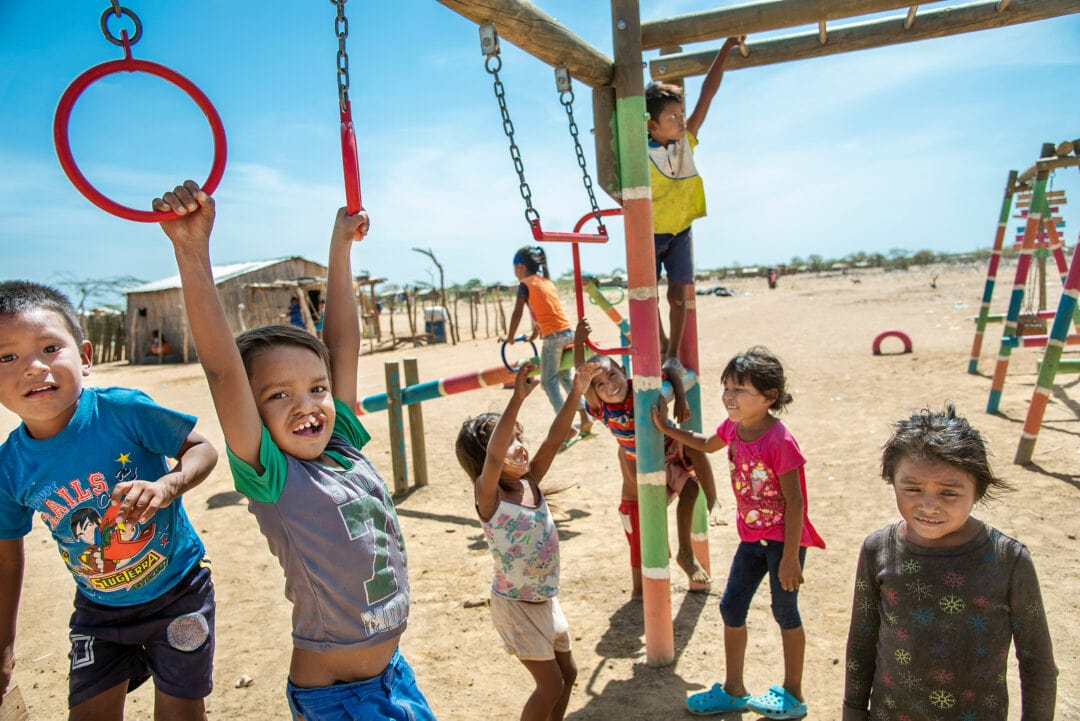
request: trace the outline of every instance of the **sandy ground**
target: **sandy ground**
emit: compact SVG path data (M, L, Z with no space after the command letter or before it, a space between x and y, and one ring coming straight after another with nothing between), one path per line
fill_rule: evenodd
M1058 719L1080 719L1080 593L1080 394L1076 376L1059 376L1031 467L1011 465L1042 352L1015 351L999 416L984 412L1001 326L990 326L978 376L965 373L985 268L973 266L844 277L785 276L773 292L762 279L724 281L737 297L698 297L705 425L713 428L723 417L717 375L731 354L764 343L784 359L795 400L785 418L807 457L809 512L829 549L809 553L800 604L808 639L805 680L811 719L838 719L852 579L859 546L865 535L897 517L891 490L879 478L879 454L892 422L915 409L953 401L989 439L998 471L1015 483L1016 491L977 515L1029 545L1039 572L1059 668ZM682 719L684 697L724 676L718 598L737 539L726 475L717 472L724 524L709 528L714 587L709 594L688 594L685 576L675 568L671 577L676 663L657 669L645 664L641 604L630 601L626 544L617 515L619 480L615 443L606 431L560 455L550 474L579 485L560 498L569 518L561 523L562 603L572 629L579 676L567 719ZM423 405L430 483L397 502L407 542L413 594L412 615L401 645L437 715L441 720L515 719L531 687L525 668L503 652L484 606L466 607L466 602L487 596L492 566L472 506L470 486L453 456L452 443L459 425L470 414L503 408L509 391L493 387ZM207 701L211 719L286 719L283 691L290 648L289 615L281 572L222 464L184 500L214 562L218 607L215 689ZM65 717L67 632L73 587L42 524L26 538L28 565L19 620L16 675L33 720ZM93 384L141 387L160 403L198 415L200 430L222 449L222 439L199 366L138 367L115 365L94 369ZM416 356L425 381L499 364L495 339L377 354L361 358L361 394L383 391L383 362ZM751 611L746 683L758 694L782 679L780 636L769 612L767 594L758 594ZM915 345L912 354L871 355L874 335L890 327L906 330ZM538 443L553 414L539 391L521 414L528 438ZM385 414L366 420L374 439L367 451L388 478L391 468ZM129 697L127 719L151 719L152 692L142 688ZM613 327L593 307L589 312L599 340L614 342ZM16 418L0 408L0 432L16 427ZM1013 719L1018 719L1015 668L1011 677ZM995 310L1004 309L1006 283L999 282ZM255 680L251 686L236 687L243 674ZM1003 268L998 279L1012 279L1012 268ZM884 349L899 350L899 341L890 340Z

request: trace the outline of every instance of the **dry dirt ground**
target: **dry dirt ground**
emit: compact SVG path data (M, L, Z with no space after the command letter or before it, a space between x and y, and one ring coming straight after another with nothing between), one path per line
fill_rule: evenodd
M763 279L725 281L736 297L698 297L705 425L712 428L724 417L717 376L729 356L754 344L765 344L784 359L794 399L785 421L801 444L807 460L809 513L829 548L809 553L800 603L808 640L805 680L811 719L839 718L852 577L863 536L897 517L891 490L879 479L879 452L893 421L916 409L952 401L988 438L997 470L1014 483L1016 491L976 514L1030 546L1039 574L1060 670L1058 719L1080 719L1080 564L1080 391L1076 376L1060 376L1030 467L1011 464L1042 352L1015 351L999 415L984 413L1001 326L990 326L978 376L965 373L985 268L967 266L860 275L783 277L771 292ZM710 527L710 559L716 580L709 594L688 594L685 576L671 573L676 663L656 669L645 663L641 605L630 600L626 544L617 514L619 476L614 439L605 432L560 454L550 474L578 486L561 496L562 603L571 626L579 675L566 718L578 720L684 718L684 697L723 677L722 635L717 601L737 539L725 472L717 463L723 524ZM466 607L466 602L487 596L492 564L472 507L470 486L452 454L455 432L468 415L504 407L509 391L492 387L423 404L430 484L398 501L398 512L407 540L413 595L411 619L401 645L438 717L445 721L516 718L531 687L525 668L503 652L484 606ZM215 689L207 701L211 719L287 719L283 690L290 649L289 616L281 572L221 463L209 479L184 499L213 561L218 607ZM74 588L41 524L26 538L28 564L19 619L17 682L35 720L65 717L67 625ZM200 431L224 448L200 366L111 366L95 368L92 383L142 388L159 402L198 415ZM381 392L384 362L415 356L425 380L499 365L498 344L492 339L366 355L361 360L361 394ZM769 612L767 594L758 594L751 611L747 683L756 693L781 680L780 636ZM385 413L366 418L374 439L366 450L388 478L391 466ZM528 400L522 418L528 438L537 443L553 416L540 392ZM890 327L905 330L915 346L912 354L871 355L874 335ZM130 696L127 719L151 719L152 694L143 688ZM599 340L614 343L613 327L593 307L589 312ZM1011 266L1000 271L995 310L1003 310ZM16 418L0 409L0 432L16 427ZM1011 718L1019 719L1014 668ZM255 681L248 687L235 685L244 674ZM900 350L893 339L883 349Z

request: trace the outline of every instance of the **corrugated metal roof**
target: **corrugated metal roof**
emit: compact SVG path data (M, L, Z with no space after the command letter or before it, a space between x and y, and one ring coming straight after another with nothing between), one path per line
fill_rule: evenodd
M320 265L326 265L301 256L286 256L272 259L259 260L212 266L213 275L217 285L236 277L268 267L275 264L295 259L299 259ZM179 274L129 288L123 292L128 293L138 293L153 292L178 288L182 287Z

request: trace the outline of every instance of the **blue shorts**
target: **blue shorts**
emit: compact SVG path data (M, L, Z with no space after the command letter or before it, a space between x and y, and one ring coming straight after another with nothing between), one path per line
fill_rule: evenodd
M733 559L726 587L720 603L720 609L725 625L736 628L744 626L751 601L762 579L767 575L770 581L772 613L781 629L789 630L801 627L801 617L797 607L798 591L787 591L782 588L777 575L785 544L779 541L740 542ZM799 547L800 568L805 564L806 547Z
M129 693L152 676L157 691L177 698L200 699L209 695L212 688L212 667L215 644L215 602L209 562L204 560L191 569L176 586L152 601L131 606L108 606L95 603L77 591L70 623L70 640L69 707L74 707L127 680Z
M675 234L654 234L654 245L657 280L661 278L663 267L667 270L669 283L678 283L692 286L694 279L691 226Z
M380 675L364 681L337 684L319 688L299 688L288 682L286 692L293 721L302 717L305 721L358 721L370 719L405 721L435 721L435 717L422 693L418 689L412 669L398 650Z

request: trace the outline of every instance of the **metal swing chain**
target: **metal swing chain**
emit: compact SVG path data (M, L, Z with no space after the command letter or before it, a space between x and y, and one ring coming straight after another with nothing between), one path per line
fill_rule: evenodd
M604 233L605 229L594 191L593 182L587 168L586 159L580 142L578 127L574 119L573 112L574 93L571 87L570 75L566 66L561 64L556 70L556 83L560 93L559 98L567 113L570 134L573 140L578 164L582 172L583 183L589 198L593 214L598 224L599 232Z
M337 83L340 108L342 112L347 112L349 108L349 101L348 92L350 83L349 72L349 60L346 48L346 40L348 36L348 19L345 14L344 8L346 0L329 0L337 9L337 16L335 22L335 32L338 39L337 64Z
M493 25L487 24L480 28L482 52L486 55L484 68L494 78L493 89L498 102L502 119L504 132L509 142L510 154L519 179L519 190L526 206L524 214L530 226L538 224L540 219L539 213L532 205L531 189L526 179L522 158L514 136L514 127L510 117L505 98L505 88L498 75L502 65L497 36Z
M140 19L133 11L119 4L119 0L110 0L110 6L103 11L99 22L101 30L108 42L124 48L126 56L130 57L130 47L138 42L142 34L142 24ZM109 29L108 22L110 17L120 18L125 15L134 23L134 33L129 37L126 29L121 29L121 35L118 39Z

